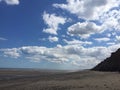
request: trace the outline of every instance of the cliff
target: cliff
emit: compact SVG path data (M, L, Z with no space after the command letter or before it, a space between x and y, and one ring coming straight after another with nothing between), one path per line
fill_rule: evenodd
M105 60L100 63L91 70L100 71L120 71L120 50L119 48L116 52L112 53L110 57L105 59Z

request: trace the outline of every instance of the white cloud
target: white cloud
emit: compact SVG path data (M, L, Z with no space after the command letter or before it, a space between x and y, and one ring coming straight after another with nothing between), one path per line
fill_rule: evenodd
M10 57L9 56L13 58L17 58L20 57L19 49L17 48L13 48L11 49L0 49L0 51L4 52L4 56L6 57Z
M1 3L2 1L9 5L18 5L20 3L19 0L0 0Z
M116 7L119 5L120 1L118 0L66 0L67 2L67 4L53 4L54 7L63 9L68 11L73 14L76 14L79 18L83 18L91 20L94 19L98 19L99 17L100 16L105 12L109 11L111 8Z
M61 63L68 64L74 64L76 63L77 67L79 64L80 68L80 69L89 68L90 68L94 66L103 60L107 57L110 56L110 53L118 49L119 47L120 49L120 44L113 45L108 47L92 47L86 48L82 46L77 44L78 45L68 45L64 46L58 45L57 47L51 48L44 47L40 46L29 46L17 48L5 49L1 49L0 51L2 51L5 56L9 56L15 58L23 57L27 59L31 60L35 62L39 62L43 60L50 62L57 63L63 64Z
M62 45L58 44L57 45L56 47L58 48L62 48Z
M19 48L22 55L23 53L27 58L31 59L30 58L34 61L38 60L37 61L45 60L50 62L61 63L66 62L69 60L64 57L67 57L63 54L61 54L65 52L62 52L61 48L57 47L53 48L48 48L44 47L32 46L34 47L28 46L30 47L23 47Z
M44 11L43 18L43 19L45 23L47 26L47 28L43 30L43 32L51 34L53 34L57 35L57 32L59 28L59 25L62 24L62 25L66 22L66 18L59 16L58 16L54 14L49 14L45 12Z
M111 31L114 30L118 30L119 32L120 28L120 10L115 9L108 11L108 12L103 14L100 18L100 22L102 22L104 26L105 28L106 26L106 29Z
M58 37L55 37L49 36L48 39L50 42L57 42L59 40Z
M0 41L6 41L8 39L1 37L0 36Z
M104 37L102 38L97 38L93 39L99 42L105 42L110 41L110 38Z
M99 26L92 22L84 22L82 23L78 22L78 23L71 25L73 26L68 27L68 34L73 36L77 36L76 35L81 37L82 38L86 38L90 37L91 34L99 33L105 30L104 29L102 26Z
M69 41L65 39L63 41L69 45L75 45L79 44L80 45L91 45L92 43L93 42L86 41L82 41L74 39L71 41Z
M107 45L115 45L115 42L108 42Z

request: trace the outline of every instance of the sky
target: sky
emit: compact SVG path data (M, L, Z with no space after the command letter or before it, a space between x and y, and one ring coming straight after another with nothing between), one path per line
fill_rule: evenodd
M111 55L111 53L116 51L120 46L120 0L0 0L0 68L32 68L49 69L70 70L85 69L89 69L93 67Z

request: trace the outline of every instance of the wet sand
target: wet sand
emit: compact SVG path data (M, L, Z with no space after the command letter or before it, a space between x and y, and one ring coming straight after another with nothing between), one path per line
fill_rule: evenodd
M120 73L116 72L101 72L85 70L85 71L70 72L60 71L39 70L27 70L7 69L0 69L0 90L120 90Z

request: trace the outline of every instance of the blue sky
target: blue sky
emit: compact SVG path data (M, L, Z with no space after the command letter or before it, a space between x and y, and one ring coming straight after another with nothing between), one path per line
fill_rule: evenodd
M117 50L120 46L120 0L110 0L112 1L106 0L34 0L0 0L0 67L15 68L34 68L57 69L86 69L93 67L100 62L110 55L110 53Z

